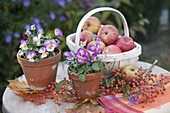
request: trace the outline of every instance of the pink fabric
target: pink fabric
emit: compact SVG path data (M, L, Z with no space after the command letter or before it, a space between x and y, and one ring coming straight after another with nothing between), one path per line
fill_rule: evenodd
M106 95L108 96L99 97L97 98L99 103L104 107L108 109L104 110L107 112L105 113L142 113L144 112L135 109L127 105L119 100L119 99L112 95Z

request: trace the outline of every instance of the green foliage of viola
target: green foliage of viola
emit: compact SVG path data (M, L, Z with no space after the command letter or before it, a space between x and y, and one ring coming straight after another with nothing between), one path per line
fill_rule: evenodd
M83 48L79 48L76 53L71 51L72 52L65 52L64 54L66 57L66 62L69 66L69 72L72 74L77 74L79 75L79 79L82 83L83 82L86 80L86 76L85 76L86 74L95 73L102 73L102 72L105 68L106 67L104 63L97 57L98 53L94 52L95 53L91 53L87 50Z

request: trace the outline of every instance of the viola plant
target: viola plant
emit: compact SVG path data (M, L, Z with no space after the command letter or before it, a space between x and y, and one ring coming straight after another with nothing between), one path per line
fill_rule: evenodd
M36 30L38 29L34 26L36 25L32 25L30 28L31 30L29 31L28 29L26 32L23 36L24 37L20 42L20 47L19 45L20 50L18 52L19 57L24 58L31 62L39 62L40 60L54 56L58 53L55 48L59 47L60 43L59 37L60 38L62 38L63 35L61 30L57 28L54 30L54 34L52 34L44 35L44 33L43 29Z
M85 74L96 73L101 73L105 67L105 64L97 57L98 53L97 52L91 53L87 50L83 48L79 48L76 53L72 51L70 52L66 52L65 51L64 56L66 56L66 62L67 62L69 66L69 70L71 74L77 74L79 75L79 79L82 83L83 82L87 79L86 78ZM94 48L95 50L95 47Z

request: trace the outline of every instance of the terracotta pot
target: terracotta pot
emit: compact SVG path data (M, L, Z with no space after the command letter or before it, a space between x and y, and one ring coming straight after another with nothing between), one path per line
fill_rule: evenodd
M85 75L86 77L86 81L84 82L80 82L78 75L79 74L70 74L68 70L69 79L71 79L73 83L73 86L76 91L77 96L81 98L82 99L87 99L85 98L91 99L96 98L98 96L98 92L101 78L102 74L101 72L100 74L96 73L87 74Z
M47 89L46 88L51 82L55 81L57 72L58 64L59 60L60 62L61 56L61 51L62 50L58 49L57 48L58 54L52 57L44 59L38 62L30 62L27 60L18 56L17 54L17 57L18 61L21 66L27 81L29 85L30 89L41 90Z

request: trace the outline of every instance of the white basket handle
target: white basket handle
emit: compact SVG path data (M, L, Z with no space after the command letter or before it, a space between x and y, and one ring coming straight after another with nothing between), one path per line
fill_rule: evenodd
M89 17L98 12L105 11L112 11L118 13L121 18L124 28L124 35L129 36L129 31L127 23L125 18L121 12L113 8L107 7L99 7L101 8L97 8L90 11L81 19L78 25L76 32L76 38L75 42L76 46L75 47L76 49L80 48L79 44L80 38L80 34L83 26L85 22Z

